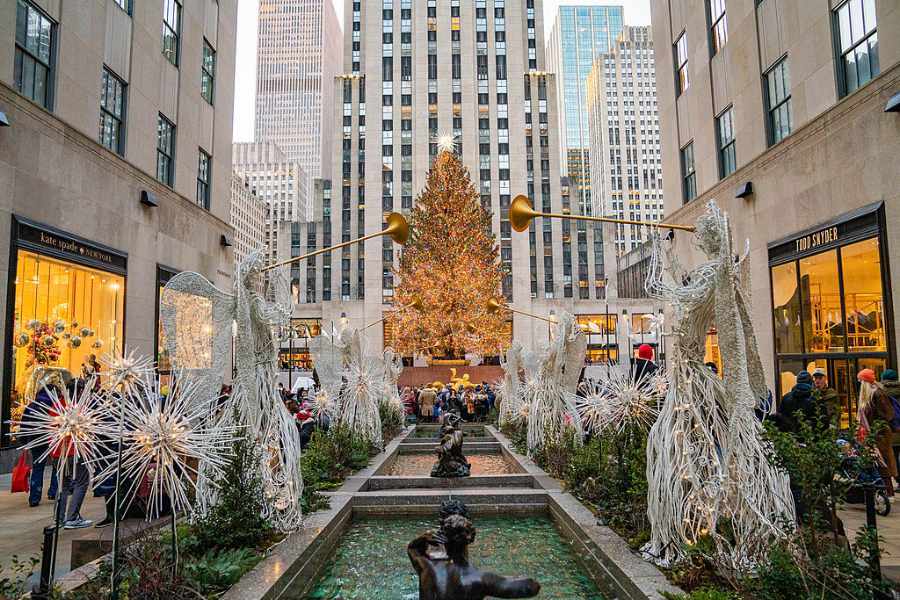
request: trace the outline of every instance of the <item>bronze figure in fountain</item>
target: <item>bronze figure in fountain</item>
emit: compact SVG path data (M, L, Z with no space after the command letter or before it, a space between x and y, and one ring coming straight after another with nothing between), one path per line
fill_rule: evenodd
M476 530L468 518L468 511L465 505L458 501L444 502L441 508L441 522L439 531L428 531L408 544L408 554L419 579L419 600L482 600L488 597L503 598L532 598L540 592L540 583L530 578L512 578L481 571L468 563L468 546L475 541Z
M452 412L447 412L442 419L440 433L440 442L436 449L438 460L431 472L431 477L450 478L466 477L470 476L471 466L462 452L464 434L459 416Z

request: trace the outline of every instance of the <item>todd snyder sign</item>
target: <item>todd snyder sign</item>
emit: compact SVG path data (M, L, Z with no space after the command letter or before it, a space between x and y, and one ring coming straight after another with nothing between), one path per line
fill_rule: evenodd
M795 240L796 252L802 253L835 243L839 241L839 230L837 226L832 226L811 234L809 234Z
M826 251L832 248L881 234L883 215L883 203L877 202L844 214L832 220L768 244L769 263L775 264Z
M59 258L98 267L110 271L124 273L127 266L127 258L123 253L98 245L35 223L22 221L17 219L15 223L16 231L16 242L18 246Z

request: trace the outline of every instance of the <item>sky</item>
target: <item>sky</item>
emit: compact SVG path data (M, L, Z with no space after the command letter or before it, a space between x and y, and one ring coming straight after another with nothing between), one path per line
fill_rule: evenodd
M255 83L256 31L257 21L258 0L238 0L237 50L233 139L237 142L253 140L253 132ZM544 5L546 34L548 38L559 5L623 5L625 9L625 23L629 25L650 25L650 0L545 0ZM343 25L343 0L324 0L333 1L339 20Z

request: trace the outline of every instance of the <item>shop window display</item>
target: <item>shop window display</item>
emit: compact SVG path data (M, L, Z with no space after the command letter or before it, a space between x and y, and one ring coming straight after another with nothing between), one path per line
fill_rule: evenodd
M17 253L13 323L12 376L10 385L11 417L17 420L34 393L29 384L32 374L37 367L50 366L67 368L75 377L98 369L98 357L122 347L123 339L125 280L122 276L48 257L20 249Z

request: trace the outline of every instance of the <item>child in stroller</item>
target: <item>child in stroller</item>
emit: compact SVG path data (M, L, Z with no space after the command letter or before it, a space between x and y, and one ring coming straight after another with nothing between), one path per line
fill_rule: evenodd
M871 486L875 492L875 508L877 515L886 516L890 513L891 507L890 499L886 491L886 487L877 464L870 459L866 459L860 455L860 448L858 444L839 439L837 445L843 457L837 478L849 485L845 500L849 504L865 504L865 488ZM875 458L880 461L880 456Z

